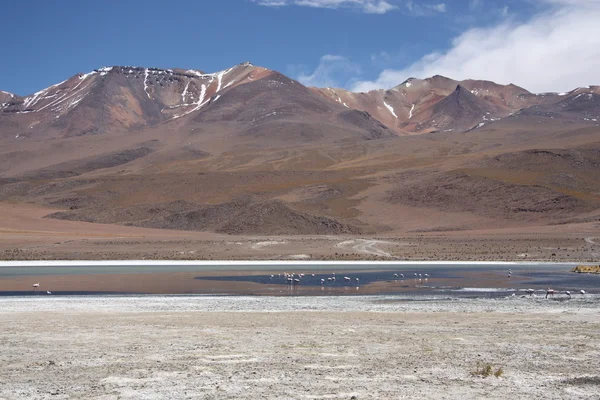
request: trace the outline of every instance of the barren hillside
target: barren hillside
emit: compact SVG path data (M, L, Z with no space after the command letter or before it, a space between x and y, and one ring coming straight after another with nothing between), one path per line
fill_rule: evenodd
M181 230L190 230L237 234L307 235L379 233L548 225L600 219L600 88L593 86L564 93L533 94L520 87L473 80L457 81L439 76L426 79L409 79L392 89L360 93L331 88L308 88L278 72L244 63L216 73L191 70L130 67L107 67L76 76L26 97L0 91L0 202L33 203L54 208L47 218Z

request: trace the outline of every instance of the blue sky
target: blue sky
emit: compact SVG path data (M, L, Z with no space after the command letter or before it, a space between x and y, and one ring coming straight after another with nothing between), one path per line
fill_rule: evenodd
M596 28L600 10L600 1L596 0L327 0L206 0L195 2L168 2L152 0L62 1L33 0L26 2L6 2L2 8L4 38L0 43L0 89L22 95L29 94L76 74L109 65L128 65L171 68L192 68L212 72L246 61L280 71L309 85L342 87L355 90L392 87L410 76L424 77L438 73L458 79L486 78L504 83L512 82L539 91L548 89L567 90L578 85L599 84L600 57L600 28ZM549 60L555 60L560 65L549 68ZM545 77L539 72L548 70Z

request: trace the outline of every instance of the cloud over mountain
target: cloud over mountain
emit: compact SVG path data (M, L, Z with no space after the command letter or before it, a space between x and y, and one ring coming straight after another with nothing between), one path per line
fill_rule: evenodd
M319 64L313 73L309 74L305 73L300 73L296 79L306 86L327 87L334 87L339 86L340 82L345 78L347 79L360 74L360 69L359 65L342 56L328 54L321 57Z
M469 29L456 37L447 51L429 53L404 69L389 69L382 71L376 79L356 82L351 89L355 91L366 91L378 88L390 88L410 77L421 78L436 75L448 76L457 79L488 79L502 83L514 83L538 92L554 90L567 90L599 81L598 70L600 63L600 36L597 31L600 18L600 0L545 0L541 2L545 9L525 21L506 19L491 27Z

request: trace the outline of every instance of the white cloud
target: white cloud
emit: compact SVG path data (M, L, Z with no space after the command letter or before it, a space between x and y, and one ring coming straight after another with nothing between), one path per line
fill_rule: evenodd
M448 6L444 3L431 4L418 2L416 3L412 0L250 0L262 6L279 7L292 5L319 8L335 9L344 8L353 8L369 14L384 14L391 11L399 9L399 5L403 4L412 15L419 16L427 16L434 15L438 13L445 13Z
M483 4L483 0L470 0L469 3L469 8L472 9L476 9L482 6Z
M397 8L397 6L392 4L386 0L254 0L258 5L278 7L290 5L304 6L318 8L324 8L335 9L345 7L350 7L358 9L366 13L375 14L384 14Z
M447 11L447 7L445 3L431 4L426 4L416 3L411 0L406 0L405 5L410 14L418 16L426 16L433 15L437 13L444 13Z
M600 32L598 27L600 19L600 0L538 0L545 6L543 11L523 23L508 19L492 27L469 29L454 39L449 50L426 55L408 67L400 70L385 69L375 81L359 81L353 85L352 90L363 91L380 88L392 88L410 77L424 78L438 74L460 80L469 78L486 79L505 84L514 83L534 92L565 91L581 86L600 83Z
M436 4L425 6L431 9L432 11L439 12L443 13L446 12L446 8L447 8L445 3L438 3L440 4Z
M360 73L360 67L345 57L334 55L326 55L321 58L318 66L313 73L308 75L304 73L299 74L296 79L303 84L307 86L326 87L339 87L344 82L343 79L347 79Z

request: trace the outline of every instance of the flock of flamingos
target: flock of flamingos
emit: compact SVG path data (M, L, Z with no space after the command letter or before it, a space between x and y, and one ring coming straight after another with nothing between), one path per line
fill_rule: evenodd
M302 273L289 273L285 272L276 275L274 274L270 275L270 280L283 277L289 285L295 285L300 284L302 277L303 279L306 275ZM330 277L320 279L320 284L323 285L336 282L336 275L334 271ZM420 282L427 281L430 276L429 274L414 273L414 279ZM552 297L555 295L556 291L549 287L546 290L546 294L545 298ZM405 277L403 273L394 273L392 277L396 280L404 280ZM530 288L525 290L525 293L531 296L535 296L535 289ZM353 280L350 276L344 276L343 279L345 283L351 284ZM571 297L571 292L567 290L563 293L570 299ZM358 286L360 282L360 278L354 278L354 282ZM512 270L509 269L507 277L512 278ZM578 291L582 295L586 294L584 289ZM315 278L315 274L311 274L311 277ZM515 294L511 295L515 297Z

